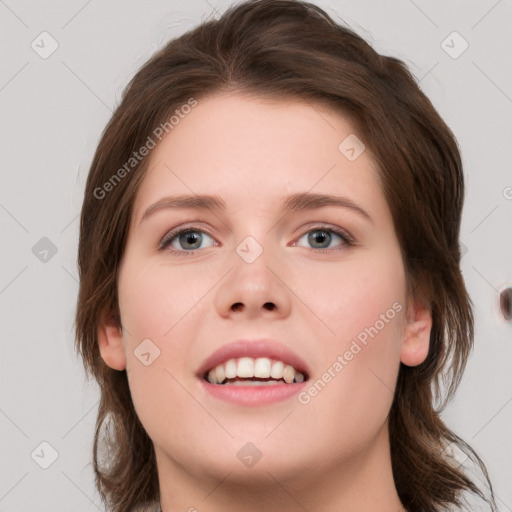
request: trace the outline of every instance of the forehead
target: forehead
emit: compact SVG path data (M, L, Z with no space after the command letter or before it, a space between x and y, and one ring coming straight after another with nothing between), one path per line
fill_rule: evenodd
M323 105L294 100L276 100L232 93L215 95L199 100L196 106L175 125L151 153L147 172L138 192L135 208L135 217L141 218L142 208L166 195L217 194L225 198L227 203L236 209L249 204L263 208L281 205L284 196L299 192L336 193L376 206L385 206L379 184L378 168L369 150L362 145L361 136L355 133L355 127L347 118Z

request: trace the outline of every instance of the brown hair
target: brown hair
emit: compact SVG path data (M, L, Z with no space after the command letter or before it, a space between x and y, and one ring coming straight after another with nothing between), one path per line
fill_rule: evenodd
M415 367L400 366L394 400L388 417L393 474L399 496L407 511L429 512L453 505L460 506L466 490L479 495L496 511L494 496L485 466L474 450L445 425L439 415L457 388L473 344L474 322L471 303L460 270L459 232L464 195L462 163L455 138L401 60L379 54L357 34L332 20L323 10L311 3L291 0L255 0L231 7L219 20L210 20L165 45L138 71L124 91L123 98L102 135L89 172L81 215L78 258L80 285L76 316L76 347L83 358L88 377L92 374L99 383L101 394L93 453L97 488L110 511L121 512L159 499L159 489L153 445L137 416L132 403L126 372L109 368L100 357L97 336L98 325L109 314L121 325L117 299L117 273L125 246L135 195L147 168L148 156L129 169L125 163L180 106L218 91L239 91L262 96L318 102L349 116L379 165L382 185L402 251L408 290L430 306L433 320L429 353L424 363ZM490 491L489 499L443 450L453 442L482 470ZM102 443L109 450L102 466L100 453Z

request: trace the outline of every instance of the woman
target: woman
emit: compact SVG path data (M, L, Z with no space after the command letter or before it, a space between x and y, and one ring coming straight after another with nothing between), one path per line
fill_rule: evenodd
M138 510L188 511L270 510L431 511L463 506L466 491L486 496L453 458L454 449L464 450L488 481L490 510L496 510L487 471L477 454L445 425L438 415L459 384L473 341L473 311L460 270L459 231L464 191L463 172L456 140L401 61L380 55L351 30L338 25L321 9L307 2L263 0L243 3L167 44L136 73L103 134L88 176L82 212L79 248L80 289L76 317L77 345L88 372L96 378L102 390L93 455L98 489L110 511ZM440 382L449 382L442 397Z

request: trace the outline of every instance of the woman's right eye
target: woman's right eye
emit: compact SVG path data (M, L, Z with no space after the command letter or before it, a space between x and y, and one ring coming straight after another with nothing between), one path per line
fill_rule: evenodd
M166 234L159 245L159 250L168 250L173 253L181 255L185 255L196 250L205 247L200 247L205 236L213 241L212 237L202 230L195 228L191 228L181 229L177 228Z

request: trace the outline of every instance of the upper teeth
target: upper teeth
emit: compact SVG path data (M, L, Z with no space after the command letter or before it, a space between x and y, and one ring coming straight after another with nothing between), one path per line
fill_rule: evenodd
M209 382L218 384L222 383L225 379L244 378L271 378L277 380L284 379L285 383L303 382L304 378L303 374L295 370L293 366L286 364L278 360L274 360L264 357L258 358L242 357L238 359L231 359L221 364L209 371L207 377Z

